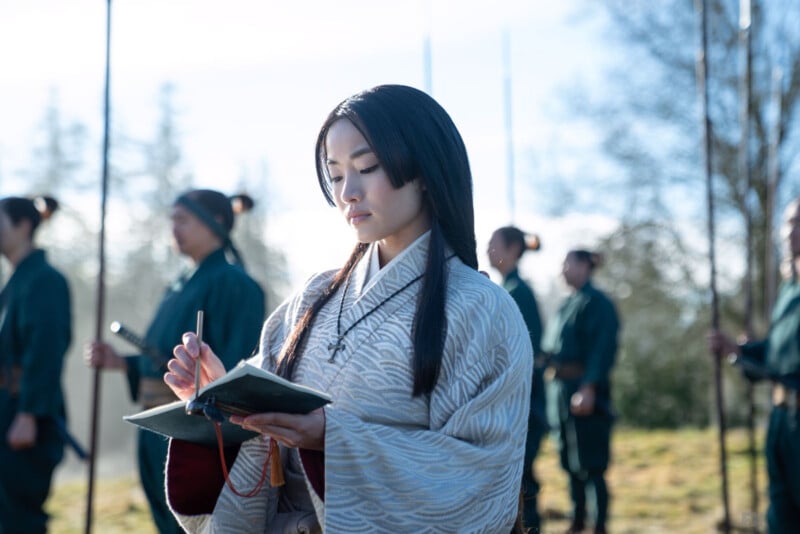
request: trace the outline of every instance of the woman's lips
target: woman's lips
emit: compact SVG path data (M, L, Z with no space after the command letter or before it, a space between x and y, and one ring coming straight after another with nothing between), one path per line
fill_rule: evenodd
M347 217L351 225L358 225L369 217L369 212L355 212L354 213L350 213Z

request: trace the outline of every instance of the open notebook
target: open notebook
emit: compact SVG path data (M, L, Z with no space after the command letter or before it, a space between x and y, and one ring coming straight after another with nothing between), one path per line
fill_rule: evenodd
M202 388L197 399L191 399L192 405L205 408L205 414L187 414L186 406L190 401L177 401L123 417L125 420L146 429L166 436L201 444L216 445L216 437L211 418L220 421L225 445L239 443L258 435L226 421L230 414L243 415L269 412L306 413L332 402L329 395L305 386L292 383L272 373L243 361L224 376Z

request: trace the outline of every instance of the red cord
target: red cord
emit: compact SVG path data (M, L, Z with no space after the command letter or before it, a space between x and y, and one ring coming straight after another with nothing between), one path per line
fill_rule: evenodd
M214 426L217 439L219 455L226 484L233 493L239 497L248 498L255 496L263 486L266 479L268 469L269 461L273 451L274 441L270 440L269 452L265 460L260 479L255 487L249 492L245 494L241 493L235 489L229 478L229 474L224 455L223 448L223 441L220 422L214 421Z

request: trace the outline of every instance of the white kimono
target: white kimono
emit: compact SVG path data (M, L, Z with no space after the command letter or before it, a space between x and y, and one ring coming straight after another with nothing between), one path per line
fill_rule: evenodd
M337 322L344 285L321 309L310 330L294 380L330 394L334 401L325 408L324 503L304 476L292 477L291 470L303 472L297 450L282 450L289 487L293 480L304 481L320 524L326 533L423 532L510 532L517 514L528 416L533 359L529 335L517 306L506 291L453 256L447 263L446 337L440 374L432 394L412 397L413 320L422 280L417 281L379 307L344 337L344 346L331 364L329 344L336 341ZM370 250L357 266L344 298L341 326L342 332L424 271L429 237L427 233L381 270L370 277ZM268 532L279 503L288 501L282 493L298 493L298 487L262 488L262 494L248 499L239 498L224 486L212 515L178 517L188 532ZM273 370L282 344L297 320L333 278L333 271L314 276L296 296L283 303L268 319L263 327L260 355L251 362ZM267 450L263 439L257 438L244 443L230 474L234 486L241 491L255 487ZM307 501L294 503L296 508L308 507Z

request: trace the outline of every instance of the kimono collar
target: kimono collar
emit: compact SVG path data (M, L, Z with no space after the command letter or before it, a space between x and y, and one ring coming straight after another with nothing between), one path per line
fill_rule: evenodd
M430 230L425 232L382 268L379 265L378 244L374 242L370 244L369 249L357 266L355 271L352 286L359 295L367 292L378 283L386 274L391 272L397 265L410 263L412 268L415 272L414 276L421 274L424 269L430 237ZM422 269L417 268L420 257L422 261Z
M593 287L591 280L591 278L589 278L581 288L575 291L576 295L578 293L587 293L592 291Z
M209 266L222 263L228 263L225 255L225 251L224 247L221 247L212 252L205 257L200 263L197 268L198 271Z
M224 248L220 247L208 255L197 265L191 268L184 270L180 276L171 283L170 289L175 292L181 291L188 281L195 277L197 273L211 269L220 264L228 264L226 257Z
M504 276L504 281L520 280L520 277L518 273L518 269L515 268L508 273Z
M414 242L376 273L370 273L377 257L377 247L373 244L357 265L355 270L345 282L340 291L337 315L335 336L327 346L330 353L328 363L335 363L337 354L341 351L346 351L349 342L348 334L374 313L380 311L386 312L385 305L396 309L404 304L417 293L419 289L411 289L423 278L429 238L426 233Z
M33 249L16 267L5 285L10 287L14 281L26 278L26 274L37 267L46 264L46 254L44 250L40 249Z
M46 258L46 254L44 250L34 248L17 266L15 270L24 269L28 268L34 265L39 265L45 263Z

